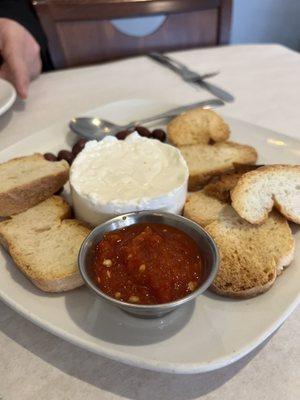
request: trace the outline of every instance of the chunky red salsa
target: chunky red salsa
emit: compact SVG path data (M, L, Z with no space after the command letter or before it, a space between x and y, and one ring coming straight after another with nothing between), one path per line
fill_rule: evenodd
M201 256L198 246L188 235L177 229L167 225L152 223L137 224L115 231L106 234L96 247L91 264L91 275L96 285L108 295L122 301L140 304L156 304L165 303L179 299L189 294L199 287L204 279L204 274Z

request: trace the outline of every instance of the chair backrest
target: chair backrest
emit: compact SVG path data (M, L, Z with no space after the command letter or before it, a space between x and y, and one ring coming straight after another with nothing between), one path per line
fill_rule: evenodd
M35 0L31 0L41 22L49 42L50 53L56 68L63 68L106 61L114 59L156 51L162 52L204 46L212 46L227 43L229 39L232 1L228 0ZM165 14L165 20L154 32L142 37L131 36L120 32L110 21L114 19L147 16Z

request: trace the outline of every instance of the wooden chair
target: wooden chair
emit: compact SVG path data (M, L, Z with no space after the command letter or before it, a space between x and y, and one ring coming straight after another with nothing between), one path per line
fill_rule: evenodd
M229 39L232 0L34 0L32 3L48 38L50 51L54 64L56 68L63 68L99 62L156 51L162 52L204 46L212 46L227 43ZM153 33L142 37L130 36L122 33L111 24L110 19L155 15L166 14L165 22Z

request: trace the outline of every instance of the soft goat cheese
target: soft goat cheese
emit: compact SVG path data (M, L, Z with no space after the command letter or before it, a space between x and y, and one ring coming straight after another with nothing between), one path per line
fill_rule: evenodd
M117 215L133 211L150 210L159 210L178 214L182 209L187 195L188 169L186 163L179 150L170 145L162 143L158 140L145 138L133 133L122 141L110 136L99 142L95 141L88 142L83 150L76 158L72 165L70 173L70 182L74 209L76 217L93 225L101 223Z

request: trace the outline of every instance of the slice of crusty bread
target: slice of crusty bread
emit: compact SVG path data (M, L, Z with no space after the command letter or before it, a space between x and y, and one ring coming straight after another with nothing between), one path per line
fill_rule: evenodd
M216 142L228 139L230 132L229 127L220 116L213 111L201 108L197 108L188 111L176 117L168 124L167 129L168 138L171 143L177 146L187 145L200 143L203 144L207 144L212 140Z
M234 171L227 173L221 175L214 178L204 187L204 191L207 195L229 203L231 203L230 191L234 188L238 181L241 176L245 173L256 169L262 166L260 165L241 165L237 167L234 164Z
M210 196L206 191L207 185L204 190L192 193L187 199L184 209L184 216L202 225L212 236L215 240L220 252L221 260L219 272L211 287L213 291L223 296L245 298L255 296L268 290L282 270L286 266L292 261L294 253L294 240L287 222L280 214L273 212L263 225L253 225L242 219L229 204L230 200L222 201L218 197ZM233 185L236 180L231 174L231 178L226 181L227 186Z
M257 155L256 151L253 147L232 142L221 142L213 145L199 144L179 147L180 150L187 163L189 170L189 190L196 190L200 188L213 177L232 170L234 169L234 163L247 164L254 164L257 159Z
M203 190L207 195L226 202L230 203L231 199L230 195L230 191L234 188L239 179L242 175L241 173L232 172L232 173L223 174L218 177L215 181L211 182L210 182L205 186Z
M40 289L47 292L58 292L70 290L83 284L78 268L77 263L78 252L83 241L90 231L85 225L77 220L71 219L65 219L71 215L71 210L68 204L59 196L52 196L52 197L20 214L16 215L9 219L0 223L0 242L8 251L12 257L15 263L28 279L29 279Z
M300 224L300 165L293 166L291 165L272 165L266 166L245 174L239 179L231 194L232 201L232 205L241 217L253 224L258 224L264 222L274 206L288 219L296 223Z
M67 182L69 174L69 167L66 161L51 162L46 160L42 154L34 154L34 155L17 158L11 160L0 165L0 217L5 217L22 212L52 196L55 193Z
M214 239L218 247L220 254L220 264L218 273L211 287L211 290L221 295L229 297L244 298L253 297L268 290L273 284L276 278L281 272L284 267L290 264L294 256L294 251L295 243L289 226L286 220L278 213L272 212L264 224L254 226L243 220L232 210L230 217L229 213L224 217L210 224L205 228L211 235Z
M227 209L232 208L227 203L216 198L208 195L204 190L193 192L193 193L189 195L185 203L183 215L187 218L191 219L200 225L204 227L209 224L220 218L225 213Z
M242 165L236 166L235 164L235 171L221 175L216 177L201 190L191 193L186 200L184 208L184 216L196 222L204 227L209 224L225 215L227 211L231 209L229 205L231 202L230 192L235 186L239 179L245 172L258 168L260 166L252 165Z

